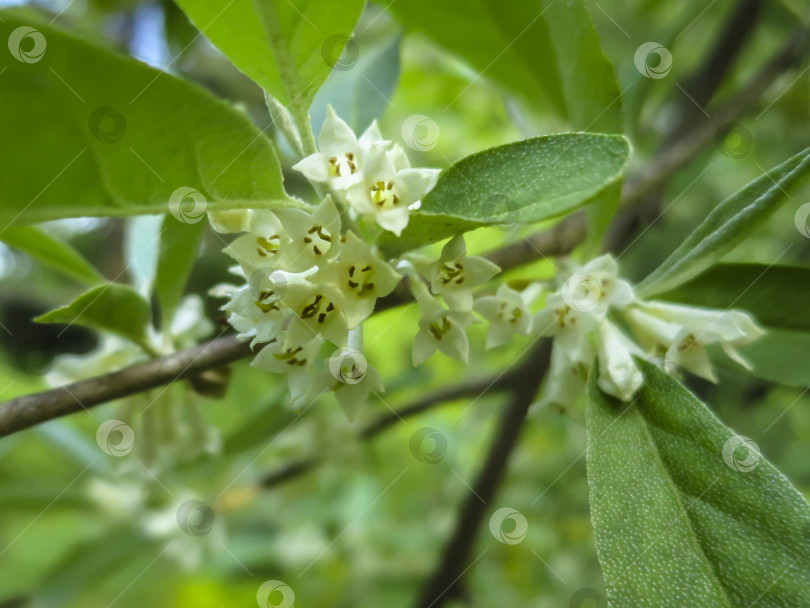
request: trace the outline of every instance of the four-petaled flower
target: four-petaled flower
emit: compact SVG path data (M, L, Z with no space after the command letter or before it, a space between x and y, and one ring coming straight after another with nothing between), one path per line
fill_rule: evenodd
M532 317L529 307L539 293L539 286L533 284L522 292L517 291L504 284L498 288L495 296L486 296L478 298L474 304L474 311L490 322L486 337L486 348L490 349L507 343L513 338L514 334L529 335L532 329Z
M482 257L469 257L466 253L466 246L463 235L459 234L448 241L443 248L438 261L427 264L423 262L417 262L417 267L421 269L428 278L432 292L441 295L451 310L467 313L473 309L473 298L472 289L484 283L500 272L500 267Z
M370 159L382 154L390 142L383 140L376 122L376 120L358 139L352 130L343 120L339 118L330 105L327 109L327 113L318 140L319 151L299 161L293 168L301 173L312 182L329 185L336 192L343 191L361 180L364 168Z

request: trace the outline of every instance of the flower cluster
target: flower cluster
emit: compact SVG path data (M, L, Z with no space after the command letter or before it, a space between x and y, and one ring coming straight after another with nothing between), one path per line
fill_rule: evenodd
M598 386L605 392L625 401L630 400L641 386L644 379L633 357L656 358L671 373L677 366L712 381L716 380L706 349L707 345L718 344L727 355L742 365L748 367L747 361L734 349L758 338L763 332L746 313L734 310L722 311L655 301L645 301L637 297L631 285L618 277L617 264L611 256L605 255L591 261L568 276L559 290L548 295L545 308L534 316L534 322L538 335L554 337L551 366L544 402L569 406L582 394L591 365L597 359L599 364Z
M318 141L319 151L302 160L293 167L315 184L327 186L339 202L347 204L355 214L372 218L382 228L399 236L408 223L410 207L414 206L435 184L439 171L434 169L411 169L407 156L401 147L383 139L375 121L358 139L347 124L336 115L330 105Z
M412 349L412 364L419 365L437 351L467 363L469 354L467 327L484 319L489 322L485 345L490 349L507 343L517 334L554 338L551 369L543 400L566 406L581 396L590 367L599 360L599 387L622 400L630 400L644 381L634 356L656 356L706 378L715 379L705 347L717 343L733 358L746 365L735 349L763 333L746 314L738 311L719 311L640 300L629 283L619 278L615 259L605 254L571 273L557 291L546 294L545 307L537 313L531 309L543 290L540 283L531 283L519 291L505 284L484 296L473 293L501 270L483 257L468 256L464 236L450 238L437 258L412 253L396 260L386 260L374 244L381 229L400 235L412 210L437 181L437 170L411 168L402 148L383 139L375 122L358 138L330 107L319 137L319 150L293 166L311 182L322 201L315 209L250 210L208 213L213 227L222 233L240 233L224 251L239 264L233 270L245 281L241 286L221 285L214 292L227 299L228 322L255 345L264 344L252 365L288 376L292 404L309 402L330 389L351 419L372 390L383 390L381 377L363 358L362 323L373 313L377 300L391 293L405 276L421 314Z

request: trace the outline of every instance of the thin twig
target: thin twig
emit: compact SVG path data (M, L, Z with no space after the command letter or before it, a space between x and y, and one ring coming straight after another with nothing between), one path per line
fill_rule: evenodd
M368 440L378 435L404 419L424 412L439 405L465 397L479 397L491 392L502 391L515 381L516 372L498 374L471 381L465 381L430 393L397 410L381 415L361 430L358 437L362 440ZM304 474L324 462L324 456L312 456L294 461L271 473L262 478L259 484L263 489L269 489Z
M249 345L231 336L226 336L171 355L158 358L114 372L38 393L18 397L0 406L0 437L8 435L39 423L180 380L207 370L228 364L250 355Z
M420 608L437 608L446 600L459 595L461 577L468 567L471 550L479 529L500 484L510 456L516 446L528 410L548 370L551 350L551 340L543 339L520 367L513 386L511 401L502 414L497 433L490 447L484 464L463 507L455 532L445 548L437 568L425 585L416 606Z

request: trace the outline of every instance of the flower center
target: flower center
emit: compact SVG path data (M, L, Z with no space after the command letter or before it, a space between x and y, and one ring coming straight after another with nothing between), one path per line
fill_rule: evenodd
M307 362L307 358L298 358L297 354L304 350L302 346L299 346L294 348L287 348L280 352L273 355L275 358L288 364L286 365L303 367Z
M266 257L269 255L274 255L278 252L280 244L280 235L274 234L267 237L257 237L256 241L258 246L257 248L257 252L260 257Z
M319 256L326 254L330 250L332 242L332 235L324 226L313 226L307 233L303 240L311 249L314 255Z
M359 268L353 265L348 268L347 286L358 296L363 296L368 292L372 292L375 288L373 267L369 264Z
M387 182L380 180L373 184L370 189L373 202L380 208L394 208L400 201L396 194L393 193L394 182L392 181Z
M507 310L508 302L502 302L499 313L497 317L511 324L515 324L521 319L523 315L523 310L519 307L514 307L510 310Z
M280 311L280 307L277 305L279 298L273 290L264 290L259 293L258 299L255 301L255 305L264 313L269 313L273 311Z
M443 285L447 285L453 283L460 286L464 281L464 268L462 264L458 262L443 263L439 275Z
M334 156L329 159L329 172L331 176L336 177L353 174L357 171L357 167L354 154L350 152L343 153L343 159L338 156Z
M320 294L318 294L313 297L312 301L303 307L300 315L302 319L314 319L321 324L325 323L337 310L333 303L327 298Z
M446 316L442 316L439 320L434 322L430 324L429 329L434 338L439 341L449 332L452 326L451 322Z

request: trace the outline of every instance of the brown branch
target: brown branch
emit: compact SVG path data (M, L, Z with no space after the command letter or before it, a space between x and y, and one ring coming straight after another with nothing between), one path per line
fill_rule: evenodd
M469 566L470 553L479 529L501 482L510 456L517 444L523 422L549 367L551 348L551 341L544 338L520 367L516 377L520 381L513 384L511 401L502 414L497 433L490 447L485 461L474 484L474 490L467 498L454 534L446 546L437 568L424 587L416 606L420 608L438 608L446 600L459 595L461 577Z
M80 381L66 386L16 398L0 406L0 437L19 431L39 423L134 394L172 383L207 370L228 364L250 355L249 345L230 335L172 354L129 367L119 371Z

